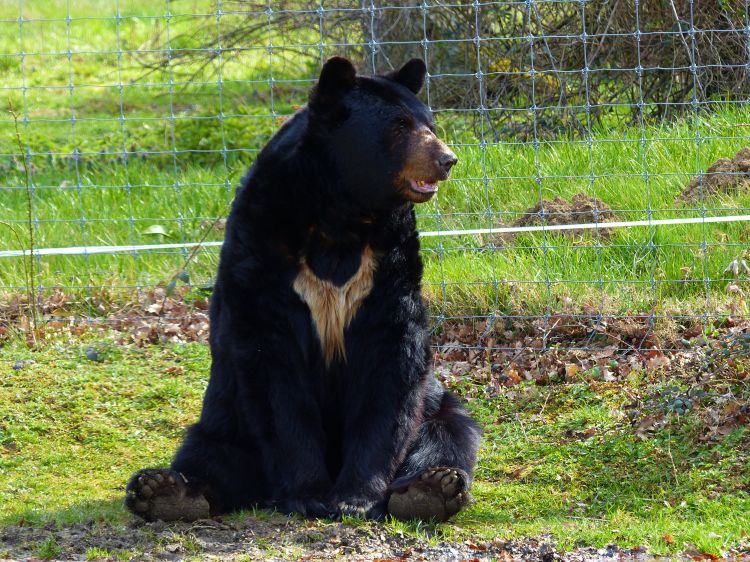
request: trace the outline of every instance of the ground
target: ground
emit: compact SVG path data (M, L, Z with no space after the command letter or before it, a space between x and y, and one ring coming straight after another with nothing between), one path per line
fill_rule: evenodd
M56 528L13 527L0 530L0 540L10 548L11 555L23 558L29 555L45 558L62 558L69 560L213 560L245 562L256 560L339 560L348 559L381 561L477 561L481 560L551 562L555 560L574 562L631 562L663 559L651 556L642 549L621 549L613 545L603 548L580 548L570 552L560 552L550 538L508 541L497 539L476 543L469 541L447 541L438 534L385 532L378 525L364 523L310 522L278 515L257 515L227 520L206 520L193 523L135 523L124 525L98 524L79 524ZM681 555L680 559L712 559L696 551L693 556ZM750 559L737 557L737 561Z
M741 353L744 339L719 340L660 358L614 355L601 348L602 365L588 364L572 355L557 355L562 376L544 377L558 367L528 348L515 359L519 370L501 368L491 359L499 354L468 325L446 326L436 334L436 374L461 397L485 429L474 491L476 503L449 524L436 526L399 523L307 522L258 511L193 525L152 526L135 522L122 508L122 489L129 474L139 466L166 464L184 429L197 415L209 365L208 348L202 343L135 343L130 334L97 327L51 330L31 349L23 338L7 338L0 352L0 557L103 557L176 559L224 554L219 548L234 548L237 556L258 551L268 558L345 556L389 559L409 551L411 558L438 556L422 549L437 548L457 559L503 557L508 540L517 549L544 549L599 560L597 550L612 544L623 549L640 548L636 554L709 556L748 551L746 534L750 528L750 411L746 358ZM711 349L723 350L725 344L729 357L717 363Z

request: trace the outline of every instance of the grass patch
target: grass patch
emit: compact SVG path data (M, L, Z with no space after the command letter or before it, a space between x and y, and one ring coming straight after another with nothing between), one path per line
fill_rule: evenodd
M732 394L738 400L748 400L748 389L739 376L726 376L692 409L679 415L670 409L676 395L692 387L688 378L634 373L619 383L590 381L546 386L522 385L506 388L490 398L474 398L467 405L485 429L474 492L477 502L451 525L433 526L392 521L385 526L389 533L406 533L441 540L484 540L551 534L562 546L597 545L645 546L658 554L694 548L716 554L738 543L743 532L750 531L750 458L750 427L743 425L707 439L705 415L722 395ZM4 525L102 521L120 524L129 520L121 505L123 487L129 475L140 467L167 464L185 428L197 418L210 362L208 347L197 344L139 348L110 346L107 337L61 340L32 351L24 345L9 344L0 349L0 362L8 370L0 383L0 522ZM660 422L644 434L634 421L660 412ZM99 363L87 360L85 350L92 345L108 350ZM230 517L232 522L255 516L269 518L265 511ZM15 371L6 367L28 358L34 361ZM183 537L184 549L191 545L190 537Z
M497 314L542 314L561 308L559 303L568 300L577 311L589 305L606 314L637 310L690 314L715 313L731 301L725 290L735 279L724 271L730 262L744 253L740 242L750 234L745 223L619 229L609 238L586 235L574 238L542 233L501 240L487 236L423 238L426 294L438 314L455 315L493 312ZM649 130L645 149L632 133L606 132L596 142L597 160L586 164L586 146L573 142L543 144L540 148L538 166L528 145L491 145L484 148L456 147L462 162L454 179L442 190L438 201L419 208L421 230L495 227L512 222L541 198L570 197L579 191L598 197L613 208L620 221L700 216L704 209L674 205L674 199L696 171L707 168L715 158L732 155L748 141L737 135L733 123L750 119L743 110L708 115L699 123L706 136L697 159L692 132L697 125L688 122ZM36 239L40 247L143 244L198 241L213 218L227 214L235 185L248 161L201 167L185 163L169 169L143 160L104 164L97 162L75 169L40 166L33 174ZM82 294L101 288L123 293L135 286L150 286L167 281L186 259L187 249L132 254L38 257L38 278L43 291L57 285ZM25 221L26 197L21 170L0 170L0 182L7 187L0 202L0 220L21 227ZM210 284L217 264L217 248L202 249L189 267L192 281ZM719 196L703 202L709 215L743 212L750 204L750 194L741 193L733 197ZM23 272L16 258L4 258L11 266L0 269L0 287L17 293L23 286ZM0 250L18 247L12 236L0 237ZM649 181L642 178L644 156L649 160ZM222 240L221 231L207 235L209 241ZM601 176L592 181L585 179L590 170ZM745 291L746 277L740 276L738 287ZM163 234L148 229L155 225L163 226ZM534 178L537 169L543 176L540 182Z
M22 347L4 347L0 361L7 369L19 359L31 359L36 362L18 371L12 370L1 381L0 432L3 442L0 452L0 496L3 506L0 517L36 523L48 519L64 522L103 518L109 520L123 516L120 497L123 485L134 466L167 462L184 428L195 420L196 409L205 387L208 357L206 349L199 346L136 351L110 347L103 362L88 361L85 350L92 342L72 341L39 353L25 352ZM161 373L157 378L146 373Z
M36 552L37 556L42 559L49 560L57 558L62 554L62 550L57 543L54 538L51 537L46 540L38 545Z

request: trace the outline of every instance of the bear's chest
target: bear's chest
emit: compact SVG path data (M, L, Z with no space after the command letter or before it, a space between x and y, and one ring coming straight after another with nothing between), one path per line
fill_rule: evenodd
M377 261L372 249L367 245L362 253L359 267L349 279L339 285L317 276L303 257L301 261L298 273L293 283L293 289L303 302L308 306L326 364L328 367L335 358L346 360L344 333L346 328L355 316L362 303L371 292Z

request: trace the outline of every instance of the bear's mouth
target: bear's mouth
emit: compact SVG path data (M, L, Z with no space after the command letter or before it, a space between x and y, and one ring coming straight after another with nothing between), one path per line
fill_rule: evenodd
M420 180L416 180L408 178L410 189L418 193L426 195L432 195L438 192L438 181Z

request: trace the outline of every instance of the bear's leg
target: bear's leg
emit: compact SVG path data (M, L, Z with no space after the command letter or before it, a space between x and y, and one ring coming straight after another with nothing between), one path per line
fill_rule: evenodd
M416 439L389 489L391 493L388 503L388 513L399 519L415 519L444 521L465 507L472 500L469 491L481 432L476 423L470 418L456 398L444 389L435 381L428 390L423 422Z
M205 434L199 423L189 429L185 440L173 460L171 469L146 469L136 472L126 486L125 506L133 513L149 521L160 519L166 521L178 520L191 521L233 510L251 506L262 497L263 481L258 467L260 459L247 447L239 448L214 437Z

